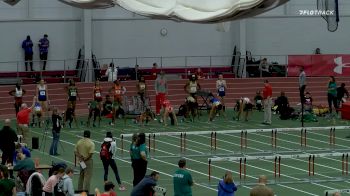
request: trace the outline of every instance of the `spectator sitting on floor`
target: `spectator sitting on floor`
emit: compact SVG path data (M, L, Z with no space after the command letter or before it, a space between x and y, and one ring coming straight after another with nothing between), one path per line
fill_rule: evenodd
M305 96L304 111L312 113L313 109L313 100L311 95L310 92L306 92Z
M16 183L17 191L22 192L24 192L25 191L27 182L31 174L35 172L35 166L34 162L30 157L26 157L22 152L19 152L17 155L17 159L18 161L14 167L13 170L18 172L16 180Z
M282 91L280 94L280 96L275 100L275 104L274 107L278 106L277 107L276 112L278 114L280 114L289 107L289 103L288 99L285 95L285 92Z
M97 188L96 187L95 192L96 196L116 196L116 192L114 190L115 185L111 182L106 182L104 186L104 193L100 193L99 189Z

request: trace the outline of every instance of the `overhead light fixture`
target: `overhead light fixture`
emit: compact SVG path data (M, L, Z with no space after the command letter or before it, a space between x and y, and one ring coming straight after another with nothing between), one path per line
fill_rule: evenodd
M66 4L76 7L86 9L103 9L107 8L114 7L116 4L115 0L57 0L59 1Z

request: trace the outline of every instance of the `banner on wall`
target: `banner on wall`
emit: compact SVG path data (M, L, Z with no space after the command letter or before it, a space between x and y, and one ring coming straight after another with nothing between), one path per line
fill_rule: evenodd
M288 76L299 76L299 67L303 65L307 76L350 76L350 55L288 55Z

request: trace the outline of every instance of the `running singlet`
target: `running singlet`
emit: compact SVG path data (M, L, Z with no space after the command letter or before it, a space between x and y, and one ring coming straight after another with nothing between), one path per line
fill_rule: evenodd
M39 85L38 88L38 100L41 101L45 101L47 100L46 85L42 86Z
M121 96L121 87L122 86L118 85L119 86L115 85L114 90L114 97L115 99L119 99Z
M68 91L69 101L76 101L77 92L77 88L75 87L69 87Z
M41 107L40 103L36 102L34 106L34 111L37 112L41 112Z
M191 82L190 80L189 86L190 90L189 88L190 93L196 93L197 91L197 82Z
M219 100L216 98L214 98L211 100L214 106L217 106L221 104Z
M23 95L23 91L24 90L15 88L15 97L18 98L22 97Z
M95 87L94 90L94 100L99 102L103 100L102 99L101 88L99 87Z

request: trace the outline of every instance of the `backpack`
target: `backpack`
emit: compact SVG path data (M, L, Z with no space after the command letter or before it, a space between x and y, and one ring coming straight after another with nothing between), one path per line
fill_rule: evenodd
M63 190L64 183L64 179L60 179L58 183L54 186L54 191L53 191L55 196L64 196L66 195Z
M101 145L100 155L101 161L102 159L107 160L111 159L111 153L109 151L111 145L110 142L103 142Z

